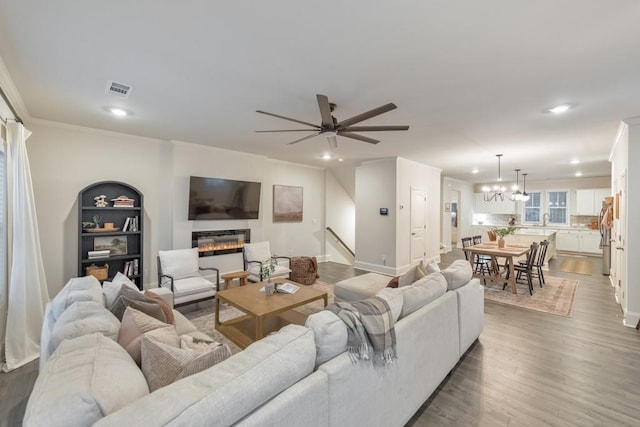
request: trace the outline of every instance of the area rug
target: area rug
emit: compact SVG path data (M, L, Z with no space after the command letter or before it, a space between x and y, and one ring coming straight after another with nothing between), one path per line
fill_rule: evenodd
M591 261L577 258L564 258L559 268L560 271L564 272L581 274L586 275L592 275L592 266Z
M512 294L509 285L504 291L501 284L487 282L485 286L485 300L526 309L567 317L571 317L572 310L576 292L579 282L576 280L561 278L545 275L546 283L541 289L534 278L534 290L533 295L530 295L526 284L518 284L517 289L517 295Z
M198 309L184 310L183 314L195 325L198 330L208 335L217 342L228 344L233 355L242 350L215 329L215 302L208 302L206 303L201 303ZM229 320L243 315L242 311L223 303L220 308L220 317L221 321ZM316 312L321 311L324 307L323 301L319 300L301 307L296 308L295 310L307 316ZM310 286L318 290L327 292L330 305L334 300L333 285L328 283L317 280L316 283Z

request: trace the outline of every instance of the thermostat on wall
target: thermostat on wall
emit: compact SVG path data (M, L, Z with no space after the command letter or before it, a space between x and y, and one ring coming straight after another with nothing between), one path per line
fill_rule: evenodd
M380 208L380 215L384 215L384 216L388 215L388 208Z

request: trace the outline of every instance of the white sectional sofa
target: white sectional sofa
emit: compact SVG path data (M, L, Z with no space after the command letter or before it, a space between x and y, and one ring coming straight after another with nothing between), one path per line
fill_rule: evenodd
M353 363L346 350L346 327L326 310L308 317L307 326L290 325L268 336L211 368L178 381L138 398L119 408L108 408L95 425L104 427L125 425L170 426L363 426L368 425L403 426L438 386L483 330L484 290L477 279L471 279L469 263L455 265L452 274L436 273L429 280L437 284L437 293L427 290L429 301L399 319L395 325L398 358L392 365L375 368L362 363ZM394 315L399 316L404 304L404 290L384 290L380 295L388 301ZM35 416L45 408L33 394L28 405L25 426L45 425L33 422L44 418ZM33 392L38 394L55 384L39 377ZM90 425L80 413L70 415L74 426ZM64 407L67 396L61 394L58 404ZM94 399L88 390L85 399ZM448 279L442 290L444 276ZM48 426L63 425L49 422ZM100 372L100 364L94 367Z

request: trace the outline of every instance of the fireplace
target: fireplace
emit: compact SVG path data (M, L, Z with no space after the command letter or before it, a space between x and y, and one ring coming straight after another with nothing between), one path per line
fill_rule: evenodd
M192 232L192 247L198 247L199 257L203 257L235 253L242 253L244 244L250 242L250 229L238 229L236 230L226 230L198 231Z

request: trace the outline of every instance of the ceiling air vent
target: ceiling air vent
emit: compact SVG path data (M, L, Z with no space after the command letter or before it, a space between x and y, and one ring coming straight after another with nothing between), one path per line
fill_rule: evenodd
M133 90L133 87L129 85L112 81L108 81L107 86L105 92L112 95L122 98L128 98Z

